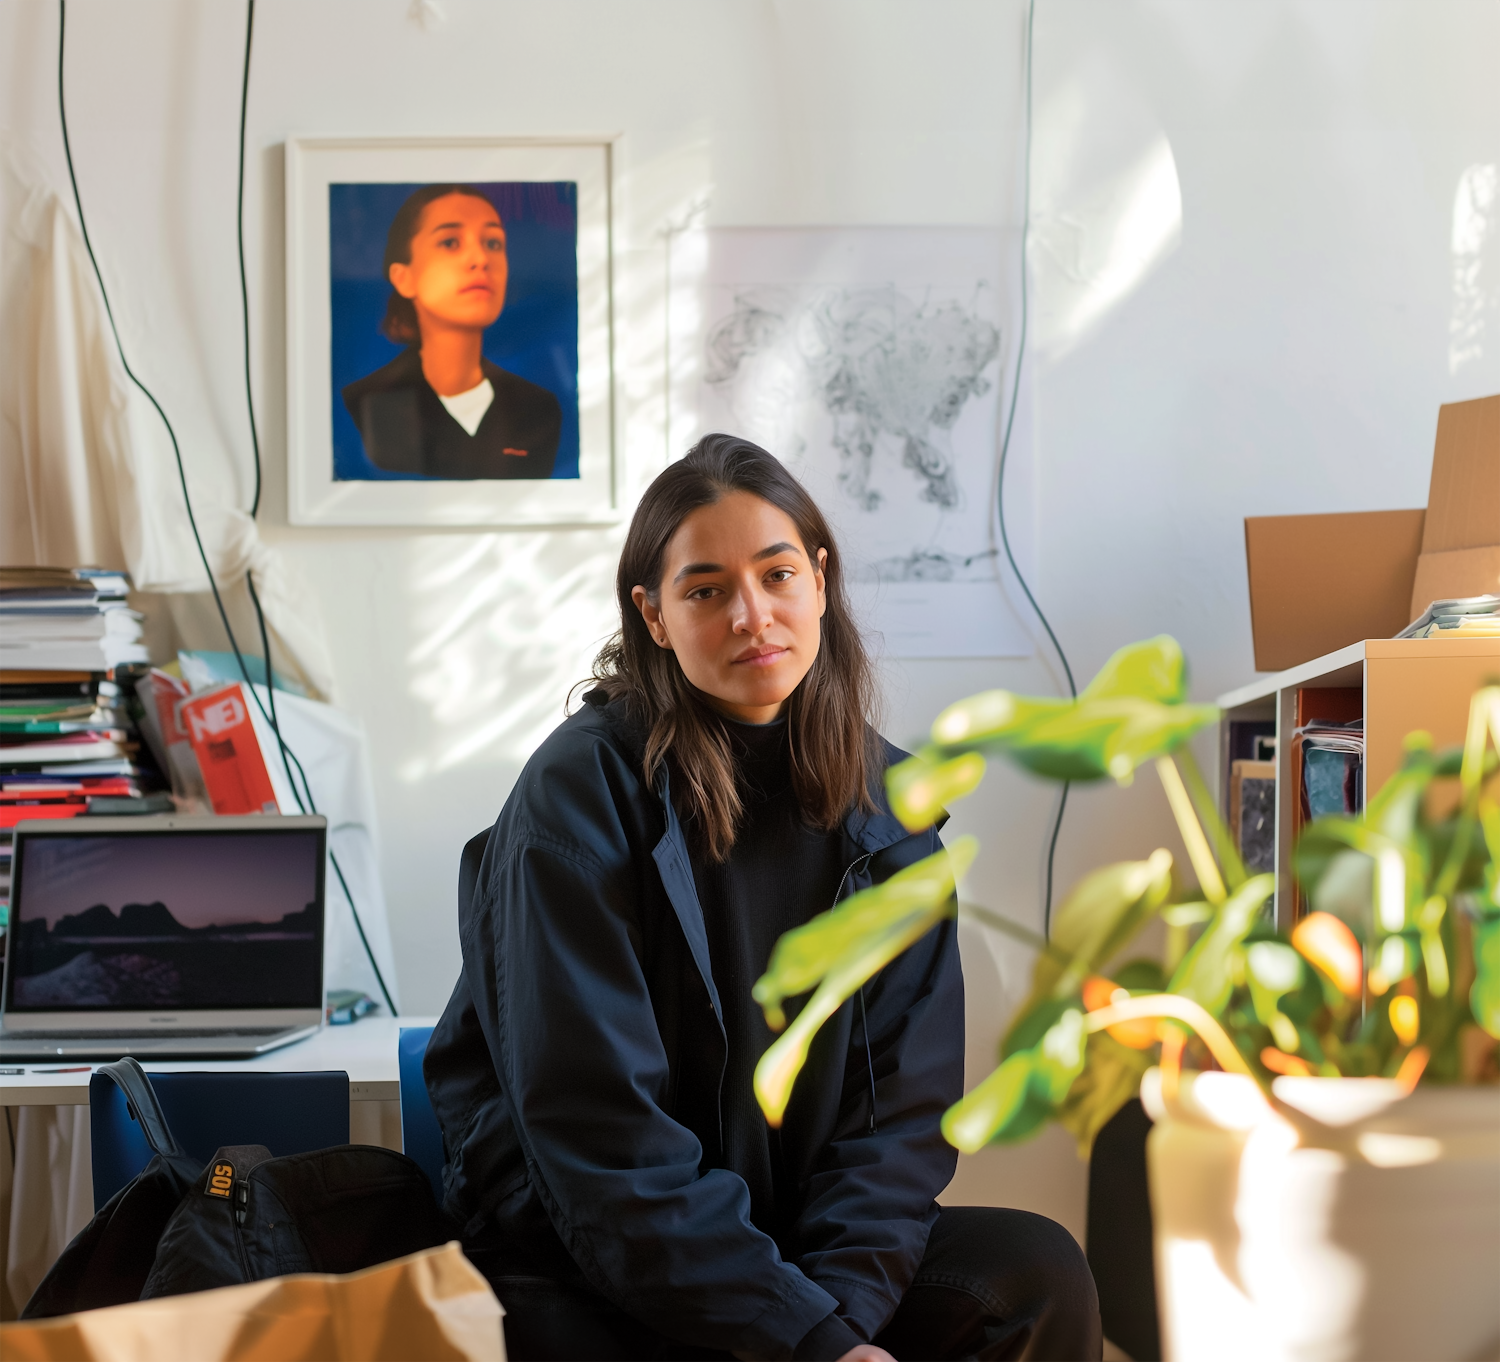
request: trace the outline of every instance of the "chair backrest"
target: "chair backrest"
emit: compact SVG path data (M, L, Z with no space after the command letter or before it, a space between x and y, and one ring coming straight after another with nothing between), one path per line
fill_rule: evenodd
M349 1079L344 1071L293 1073L239 1072L157 1072L149 1075L167 1123L181 1148L205 1165L220 1147L235 1144L261 1144L277 1157L349 1143ZM90 1080L90 1119L95 1210L143 1170L153 1154L120 1089L108 1077L95 1073Z
M398 1049L403 1151L423 1169L432 1185L435 1197L441 1206L443 1197L443 1171L445 1160L441 1129L431 1104L422 1069L422 1063L433 1027L402 1027L399 1034Z

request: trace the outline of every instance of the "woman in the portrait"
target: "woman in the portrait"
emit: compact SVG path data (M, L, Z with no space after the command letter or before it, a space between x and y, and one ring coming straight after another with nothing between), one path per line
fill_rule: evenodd
M505 231L498 210L479 189L462 184L427 185L407 198L394 217L387 239L383 266L392 288L381 330L389 339L408 346L393 362L342 389L343 400L362 437L366 456L381 470L446 479L545 479L551 477L562 421L561 405L552 393L491 363L482 353L483 333L498 320L505 303L508 272Z

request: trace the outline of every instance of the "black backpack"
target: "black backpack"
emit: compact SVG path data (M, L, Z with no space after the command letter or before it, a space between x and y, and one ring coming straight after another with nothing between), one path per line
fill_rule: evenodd
M240 1284L294 1272L348 1273L438 1245L456 1236L454 1227L437 1207L426 1175L410 1157L380 1147L347 1145L277 1158L261 1145L222 1147L205 1168L180 1149L171 1133L146 1074L133 1058L99 1067L121 1088L155 1155L144 1170L104 1205L61 1254L22 1311L21 1319L38 1319L137 1300Z

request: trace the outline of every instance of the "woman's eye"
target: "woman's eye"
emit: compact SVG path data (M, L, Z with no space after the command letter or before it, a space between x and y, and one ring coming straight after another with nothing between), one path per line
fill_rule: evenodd
M503 253L505 249L505 242L503 238L490 238L486 243L487 250L497 253Z
M766 580L770 582L776 583L788 581L795 575L793 569L789 568L782 568L774 570L768 575Z
M692 590L687 595L687 599L692 600L706 600L711 598L716 592L716 588L709 586L704 586Z
M439 239L438 246L443 249L453 250L459 245L459 240L456 236Z

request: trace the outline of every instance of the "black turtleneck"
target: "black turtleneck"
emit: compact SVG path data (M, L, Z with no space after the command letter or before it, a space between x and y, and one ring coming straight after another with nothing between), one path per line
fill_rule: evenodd
M693 858L694 879L705 919L713 978L720 997L729 1047L722 1091L723 1166L741 1176L749 1187L752 1223L775 1239L786 1226L778 1202L789 1211L799 1203L798 1188L785 1186L776 1131L769 1129L753 1095L753 1072L761 1056L774 1038L750 989L764 971L777 938L833 905L850 858L842 829L820 832L804 823L792 789L787 723L782 719L762 726L726 721L737 760L744 815L728 860L714 865L699 855Z

